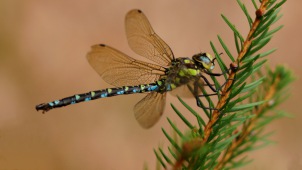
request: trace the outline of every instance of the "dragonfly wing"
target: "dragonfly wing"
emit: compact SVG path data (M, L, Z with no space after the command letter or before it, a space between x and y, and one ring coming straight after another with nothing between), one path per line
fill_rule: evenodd
M188 86L190 86L194 91L194 85L195 81L193 80L192 80L186 84L180 86L170 92L171 95L175 96L179 96L183 98L193 98L194 96L192 92L191 91ZM199 85L204 86L204 82L200 79L198 81ZM202 93L202 92L200 88L198 88L197 91L197 95L203 94Z
M148 63L142 61L136 60L117 50L106 45L101 44L99 45L95 45L91 47L91 51L87 54L87 58L89 63L100 76L108 83L115 86L126 86L137 85L141 84L152 83L157 80L163 75L165 74L165 69L162 67L154 64Z
M166 99L166 93L160 94L162 93L152 92L151 92L141 100L134 106L134 113L137 120L142 127L147 129L148 128L152 127L159 119L163 113L165 105Z
M128 43L132 50L138 54L147 58L163 66L168 66L170 63L172 59L174 59L173 53L170 48L153 30L147 18L142 11L135 9L130 11L129 11L126 16L125 22L127 38L128 39Z

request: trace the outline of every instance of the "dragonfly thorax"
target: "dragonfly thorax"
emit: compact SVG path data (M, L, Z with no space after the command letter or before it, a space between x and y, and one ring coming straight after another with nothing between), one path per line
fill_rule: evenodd
M198 80L202 71L202 68L197 65L196 65L195 61L189 58L178 58L173 61L170 68L168 68L165 75L161 77L161 80L165 80L163 82L162 88L158 88L160 92L169 91L174 89L180 86L188 83L191 81Z

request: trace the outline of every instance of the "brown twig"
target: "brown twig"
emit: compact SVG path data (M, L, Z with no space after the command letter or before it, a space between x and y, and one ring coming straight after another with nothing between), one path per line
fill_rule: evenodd
M231 69L231 71L229 75L228 80L222 92L221 98L218 102L214 111L211 118L206 125L204 131L204 135L202 139L196 139L183 144L183 149L180 157L176 162L174 165L173 169L175 170L180 169L182 165L185 160L187 155L192 151L202 147L208 140L212 131L213 126L217 121L220 115L220 108L222 108L226 103L228 99L231 92L230 86L231 87L235 78L236 70ZM262 0L261 4L259 8L256 12L256 17L248 34L246 39L243 44L242 50L241 51L238 55L236 62L236 64L232 64L238 66L241 64L241 60L246 53L250 46L253 39L253 35L256 30L260 24L261 18L264 14L266 10L267 4L269 0ZM191 160L191 164L192 164L196 161L195 160ZM216 168L217 169L221 168L220 167L220 166Z
M218 164L215 168L215 170L219 170L222 169L231 158L234 152L244 141L251 133L253 128L254 128L259 116L263 111L265 109L270 105L268 104L270 103L266 102L259 107L254 110L253 113L256 116L249 121L247 125L243 127L241 135L237 138L232 143L227 150L224 155L221 159ZM273 84L271 85L264 98L264 101L270 101L273 97L276 92L276 90L277 86L280 81L280 77L277 77Z
M232 79L233 81L236 73L236 71L232 71L229 76L229 80L226 85L222 92L222 96L221 100L219 100L217 105L216 107L218 110L214 110L212 118L208 123L205 128L204 143L207 142L208 139L212 130L212 126L215 124L218 119L219 115L219 109L224 105L229 97L229 95L231 92L231 90L228 90L232 84ZM237 58L237 63L240 63L241 60L246 53L250 46L253 39L253 35L255 31L260 23L260 18L263 16L266 9L266 5L268 1L269 0L263 0L259 8L256 12L256 17L254 21L251 29L244 43L243 42L243 47Z

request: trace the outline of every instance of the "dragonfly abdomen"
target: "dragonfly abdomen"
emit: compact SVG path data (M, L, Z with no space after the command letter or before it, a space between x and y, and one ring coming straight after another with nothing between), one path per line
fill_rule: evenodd
M54 108L57 108L69 105L92 100L120 95L149 92L154 91L158 91L159 88L161 84L161 81L156 81L155 83L145 84L134 86L125 86L114 88L108 88L101 90L97 90L86 93L78 94L58 100L53 101L48 103L43 103L36 106L36 110L41 110L45 112Z

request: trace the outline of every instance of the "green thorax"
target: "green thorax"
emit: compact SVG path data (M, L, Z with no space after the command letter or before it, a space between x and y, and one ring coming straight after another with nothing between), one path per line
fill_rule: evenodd
M177 58L176 60L172 62L171 67L168 68L164 77L163 75L159 81L161 81L162 85L159 89L159 92L163 92L170 91L180 86L188 83L191 81L198 80L200 77L200 72L201 74L200 68L196 65L192 59L188 58Z

